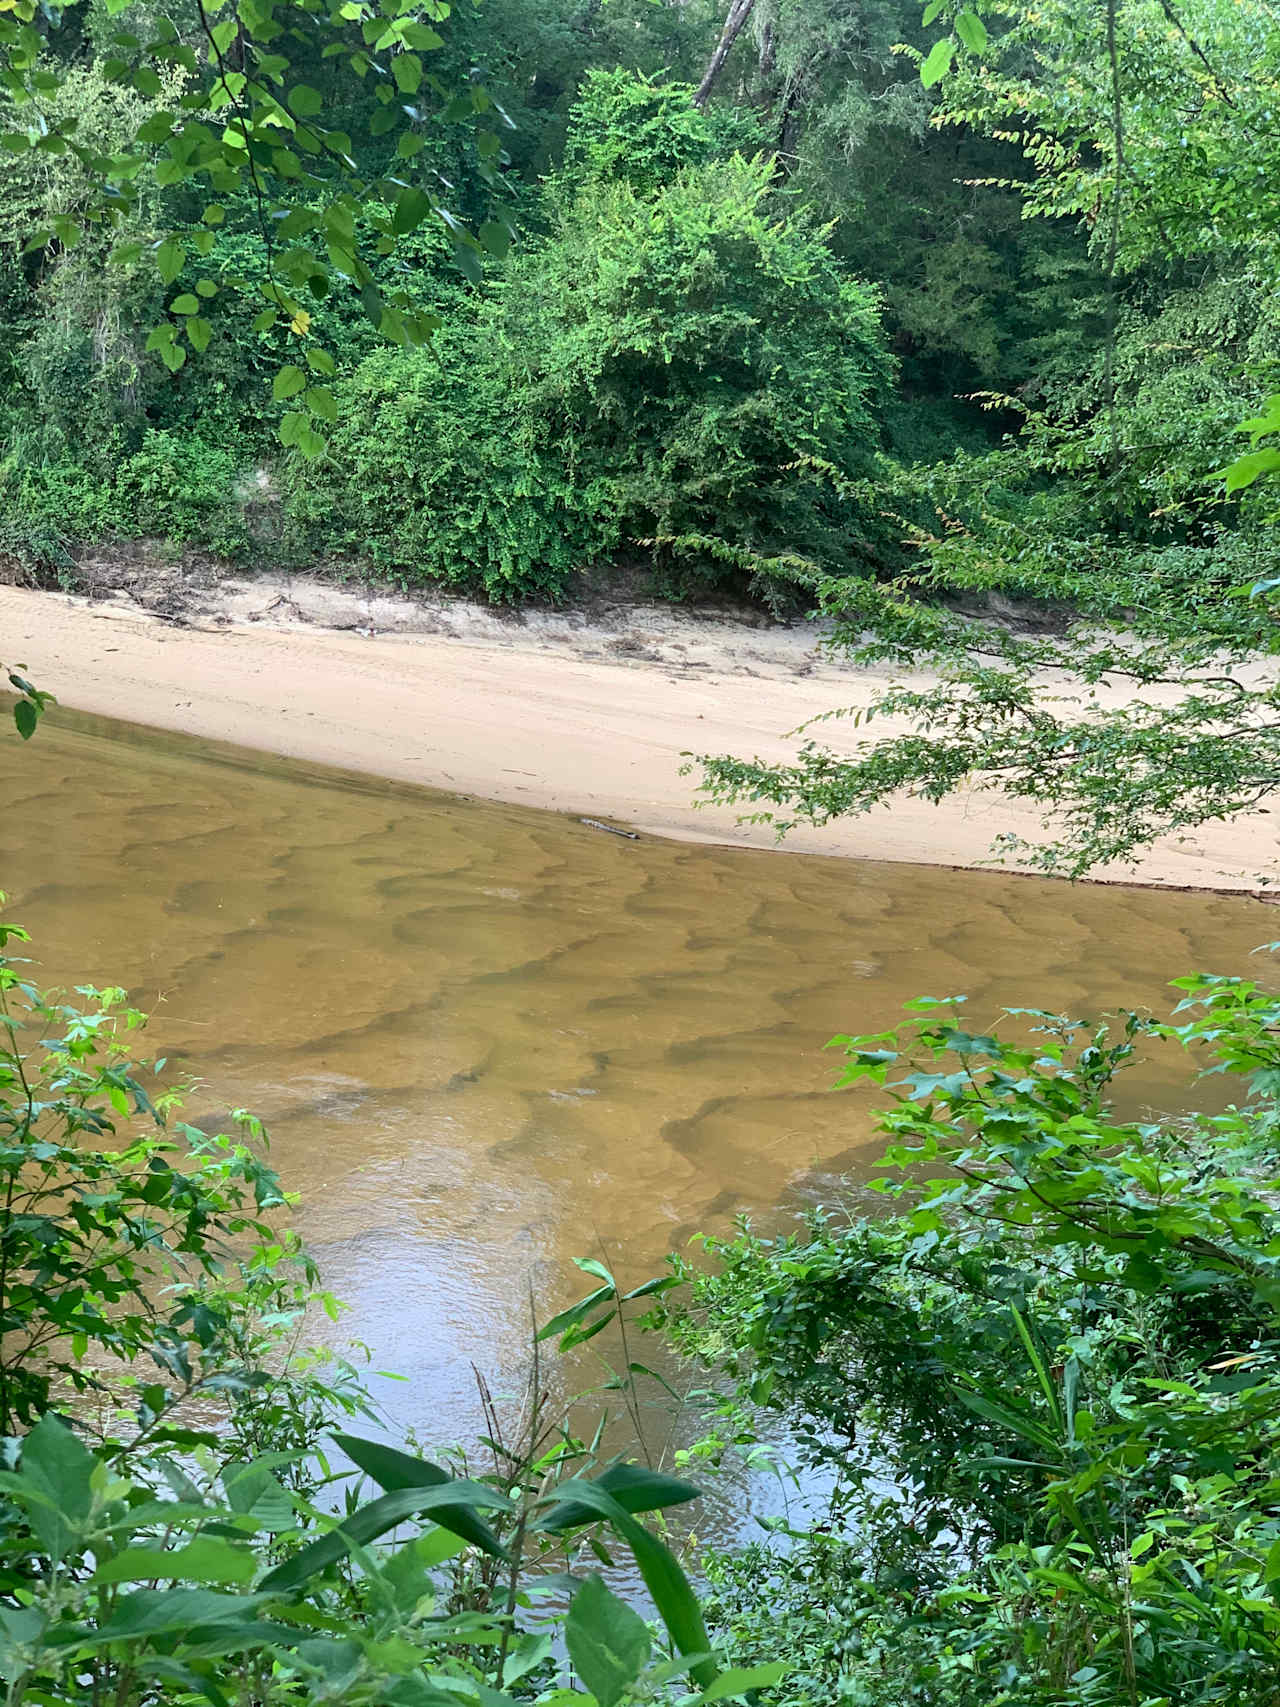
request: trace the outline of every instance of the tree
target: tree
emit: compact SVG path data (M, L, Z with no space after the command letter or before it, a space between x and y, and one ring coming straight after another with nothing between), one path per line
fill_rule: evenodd
M112 0L101 77L120 90L120 134L107 139L67 95L81 75L71 61L83 18L82 5L46 15L33 0L13 0L0 15L0 91L11 110L2 146L19 161L69 158L78 190L69 203L52 197L43 208L44 226L25 233L25 250L55 255L74 249L96 232L111 238L110 265L130 268L145 257L164 287L173 287L189 263L199 275L151 328L145 344L172 373L210 345L224 292L256 296L255 335L272 338L277 358L274 395L293 402L280 427L281 440L306 455L320 454L334 405L326 380L336 364L322 337L331 288L355 290L374 329L395 343L421 342L437 324L408 291L380 284L373 265L429 219L442 220L464 272L478 277L484 248L505 253L511 222L500 211L474 234L450 210L430 169L429 137L443 124L475 127L475 175L497 190L501 116L479 83L448 90L430 71L430 56L443 45L444 0L406 7L393 0L337 0L316 6L301 0L244 0L235 8L199 0L172 19L134 7L139 34L125 27L125 4ZM227 218L246 220L256 232L265 262L262 277L200 274ZM157 231L134 234L128 228L147 199L158 196L166 213Z
M925 83L951 77L935 123L977 125L1018 141L1036 174L1023 190L1031 214L1084 224L1108 301L1093 378L1025 414L1024 431L1001 451L896 481L892 495L918 556L912 570L879 587L816 574L807 581L821 609L837 619L836 644L856 657L939 669L936 686L893 688L878 697L873 713L908 717L910 734L866 741L851 762L811 741L789 767L714 755L704 760L704 785L716 798L748 805L781 828L887 803L902 789L936 800L972 781L1043 806L1062 828L1030 857L1070 875L1131 856L1161 834L1255 807L1280 787L1280 693L1267 676L1235 667L1279 649L1269 557L1274 539L1265 491L1247 507L1225 506L1221 466L1232 458L1232 425L1262 386L1274 345L1252 255L1274 253L1280 215L1242 137L1261 133L1280 74L1280 33L1267 7L1108 0L1095 6L1014 7L995 16L991 32L968 10L920 63ZM955 603L995 594L1047 610L1059 632L1030 634L961 614ZM1067 669L1081 685L1074 705L1044 696L1043 671ZM1089 693L1103 681L1133 686L1134 702L1106 710ZM1206 394L1205 378L1225 347L1235 385ZM1159 273L1165 278L1161 308L1143 307ZM1158 685L1173 696L1152 704L1139 691ZM1265 436L1278 424L1264 412L1252 429ZM1170 364L1169 346L1192 358Z

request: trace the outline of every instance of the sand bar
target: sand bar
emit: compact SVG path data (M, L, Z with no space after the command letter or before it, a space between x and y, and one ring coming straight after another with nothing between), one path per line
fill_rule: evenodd
M600 819L665 836L765 847L778 846L771 827L741 824L734 810L695 804L695 778L680 774L685 751L726 752L780 759L795 751L797 725L837 706L866 705L889 673L856 669L818 653L816 630L708 618L659 607L619 607L602 613L503 617L468 604L415 601L293 578L221 582L175 611L148 611L122 593L105 600L0 586L0 661L22 664L68 707L436 788ZM998 833L1037 834L1036 814L991 792L969 791L936 806L907 798L863 816L791 833L784 849L833 856L965 866L986 862ZM1166 839L1135 867L1101 873L1108 880L1200 888L1256 890L1263 873L1280 873L1280 819L1264 814L1204 828L1192 839ZM860 737L851 722L821 731L831 748L852 751Z

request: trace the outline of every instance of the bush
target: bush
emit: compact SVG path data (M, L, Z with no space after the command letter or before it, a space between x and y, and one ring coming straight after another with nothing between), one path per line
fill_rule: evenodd
M196 543L219 555L235 556L249 545L237 491L244 471L237 458L227 450L208 445L195 434L147 430L139 450L121 464L116 479L118 512L126 518L125 533L163 538L177 544Z
M375 568L406 586L432 581L485 595L495 602L564 597L576 570L610 550L618 535L608 518L590 511L573 475L549 441L544 424L525 407L512 375L504 379L504 350L482 330L464 325L446 327L428 349L380 351L335 387L340 415L323 464L292 464L287 470L287 542L297 555L349 550L368 557Z
M1173 1701L1183 1707L1272 1702L1280 1647L1280 1361L1280 1215L1276 1212L1280 999L1241 979L1190 978L1173 1024L1125 1017L1118 1034L1023 1012L1028 1041L968 1032L953 1004L920 1000L907 1032L838 1040L850 1058L844 1082L894 1079L884 1217L812 1221L806 1238L742 1238L715 1246L720 1272L694 1282L694 1304L673 1323L681 1343L702 1353L732 1386L712 1440L751 1439L758 1406L782 1411L812 1459L838 1478L830 1522L786 1549L712 1564L721 1621L742 1656L787 1653L794 1670L780 1702L1091 1707ZM1204 1044L1214 1068L1250 1077L1253 1096L1217 1115L1158 1123L1117 1118L1111 1088L1145 1039Z
M641 192L654 192L684 169L701 167L737 154L749 157L767 151L766 127L755 113L730 106L693 107L694 86L651 79L623 70L594 69L586 75L571 113L562 173L556 187L563 197L566 186L626 182Z
M563 212L551 238L515 261L486 298L473 328L449 328L432 349L373 356L337 392L340 419L326 467L295 469L290 503L296 550L326 542L367 551L377 565L407 581L430 579L482 587L491 598L565 595L576 571L623 546L641 544L672 588L737 582L811 559L847 570L865 564L881 526L870 509L838 504L828 477L845 482L872 468L878 435L872 407L889 374L874 292L840 274L821 230L775 205L769 163L735 159L683 170L651 196L625 184L590 184Z

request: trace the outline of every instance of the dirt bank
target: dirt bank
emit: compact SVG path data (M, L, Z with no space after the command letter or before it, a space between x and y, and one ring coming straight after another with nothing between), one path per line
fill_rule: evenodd
M584 613L504 615L457 602L408 600L304 578L214 580L196 590L155 582L99 600L0 586L0 660L22 663L68 707L440 788L607 820L661 835L763 846L777 845L769 827L738 824L732 810L694 806L694 779L680 774L685 750L784 758L798 743L787 733L823 710L866 704L888 674L850 668L820 655L818 630L631 605ZM911 800L827 827L796 831L784 844L793 851L950 865L983 863L998 833L1037 834L1036 815L988 793L970 792L936 807ZM1167 839L1133 869L1106 872L1111 879L1217 889L1255 889L1262 873L1280 871L1277 819L1264 815L1206 828L1193 839ZM835 750L852 750L859 738L851 723L835 723L822 736Z

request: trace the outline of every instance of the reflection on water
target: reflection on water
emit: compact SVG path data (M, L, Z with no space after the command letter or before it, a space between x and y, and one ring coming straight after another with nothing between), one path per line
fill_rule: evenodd
M506 1377L522 1363L530 1283L547 1312L577 1295L569 1259L603 1250L629 1283L646 1277L697 1230L723 1230L738 1210L768 1213L822 1195L877 1154L865 1095L829 1092L834 1062L820 1051L833 1032L881 1028L910 996L968 991L976 1022L1008 1002L1097 1013L1123 1003L1162 1003L1164 980L1188 969L1239 970L1275 923L1256 901L1052 884L1038 880L614 838L561 817L403 788L60 712L29 746L0 740L7 837L0 872L13 916L31 928L46 981L122 982L154 1013L152 1049L203 1075L192 1118L248 1104L269 1121L277 1166L305 1194L302 1225L376 1364L408 1377L387 1403L431 1440L464 1437L478 1422L470 1361ZM1169 1104L1181 1069L1168 1058L1146 1066L1139 1093Z

